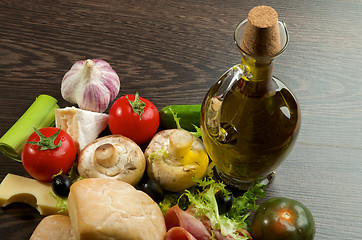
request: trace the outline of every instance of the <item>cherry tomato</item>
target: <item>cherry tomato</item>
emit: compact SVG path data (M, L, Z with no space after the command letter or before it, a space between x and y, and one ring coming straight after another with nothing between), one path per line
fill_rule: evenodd
M129 95L123 96L117 99L112 105L109 114L109 118L108 122L110 131L114 134L119 134L129 138L133 140L136 144L141 144L145 143L151 139L158 129L159 123L159 113L157 109L153 103L146 99L138 96L138 92L136 95Z
M31 176L40 181L51 181L53 176L61 172L66 173L70 170L76 157L76 147L72 138L63 130L53 127L47 127L35 131L29 138L23 149L21 157L22 159L22 163L25 169Z
M314 219L307 207L300 202L292 199L281 197L276 197L268 200L261 205L255 213L251 225L251 232L253 240L265 240L263 239L272 240L313 240L316 229Z

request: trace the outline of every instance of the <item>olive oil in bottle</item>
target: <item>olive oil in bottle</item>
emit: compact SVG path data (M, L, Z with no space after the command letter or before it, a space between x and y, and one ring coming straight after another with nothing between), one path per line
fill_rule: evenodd
M259 40L252 34L244 39L248 33L258 31L249 26L255 15L265 15L258 12L251 14L254 9L249 14L249 19L240 23L235 31L235 40L242 54L242 63L234 66L225 73L209 91L203 101L201 113L201 125L202 137L207 151L211 159L215 164L218 175L228 184L241 189L246 189L255 180L265 178L277 168L289 153L297 137L300 124L300 110L296 98L283 82L272 76L274 58L283 52L288 42L288 36L284 23L276 21L276 25L271 25L272 20L268 20L273 29L266 34L263 27L263 38ZM268 34L275 35L270 39L274 39L277 32L279 44L265 42ZM274 11L271 7L260 11ZM247 47L252 50L246 51Z

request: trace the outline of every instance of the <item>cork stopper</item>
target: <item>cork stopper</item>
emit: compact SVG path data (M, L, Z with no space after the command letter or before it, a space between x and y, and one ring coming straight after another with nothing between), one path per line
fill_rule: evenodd
M241 44L241 48L247 53L252 56L272 56L280 51L280 39L278 21L278 15L276 11L272 8L268 6L257 6L250 10L248 17L248 21L246 25L244 33Z

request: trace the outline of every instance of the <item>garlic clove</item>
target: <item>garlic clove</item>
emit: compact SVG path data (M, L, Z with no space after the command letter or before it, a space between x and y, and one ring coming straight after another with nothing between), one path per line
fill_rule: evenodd
M71 103L76 104L82 109L97 112L103 112L107 109L110 102L118 95L120 88L120 81L118 75L106 61L99 59L86 59L88 60L76 62L64 76L62 81L61 88L62 97L67 101Z
M102 85L96 84L88 84L84 89L82 94L80 94L77 96L77 102L76 102L81 109L97 112L104 112L107 108L111 100L110 99L109 91Z

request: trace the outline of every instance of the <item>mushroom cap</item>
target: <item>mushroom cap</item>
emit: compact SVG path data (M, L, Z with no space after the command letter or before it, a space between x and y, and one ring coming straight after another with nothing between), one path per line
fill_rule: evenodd
M110 135L95 140L86 146L80 153L78 159L78 171L81 177L86 178L111 178L126 182L132 185L136 185L142 178L146 167L146 161L143 153L139 146L135 142L128 138L120 135Z

